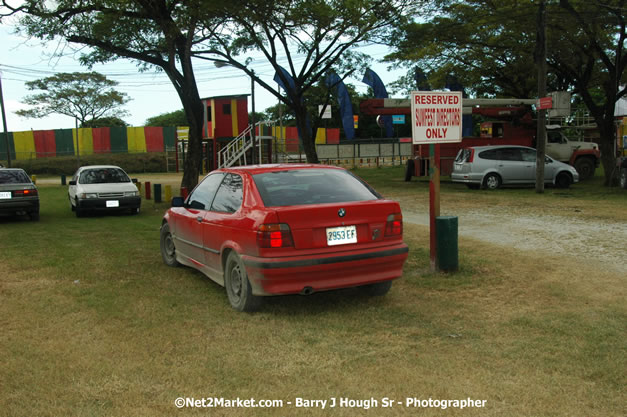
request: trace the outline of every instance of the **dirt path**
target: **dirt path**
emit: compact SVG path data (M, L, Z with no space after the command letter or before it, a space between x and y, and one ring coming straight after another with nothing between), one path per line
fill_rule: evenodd
M482 209L481 212L473 210L459 212L455 214L458 218L458 232L461 237L468 237L498 245L513 247L526 251L539 251L552 256L558 256L573 261L591 264L597 263L605 268L627 275L627 223L614 223L595 220L585 220L552 215L514 215L495 209ZM428 212L420 213L413 211L407 207L402 207L404 221L427 226L429 221Z

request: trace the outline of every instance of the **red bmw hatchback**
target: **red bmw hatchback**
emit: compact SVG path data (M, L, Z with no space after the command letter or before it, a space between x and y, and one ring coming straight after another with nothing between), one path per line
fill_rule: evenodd
M283 294L310 294L314 292L363 285L372 295L385 295L389 290L393 280L401 276L403 265L408 255L408 248L402 241L402 215L398 202L385 199L363 181L345 169L320 165L264 165L215 170L205 177L186 199L174 198L172 206L165 214L161 228L161 251L164 262L171 267L183 264L197 269L225 288L232 307L240 311L252 311L259 307L263 296Z

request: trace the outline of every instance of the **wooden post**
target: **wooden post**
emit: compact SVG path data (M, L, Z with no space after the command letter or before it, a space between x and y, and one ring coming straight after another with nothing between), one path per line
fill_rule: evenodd
M434 272L438 270L437 261L437 240L436 219L440 214L440 144L429 144L430 164L430 202L429 206L430 224L430 263L431 271Z

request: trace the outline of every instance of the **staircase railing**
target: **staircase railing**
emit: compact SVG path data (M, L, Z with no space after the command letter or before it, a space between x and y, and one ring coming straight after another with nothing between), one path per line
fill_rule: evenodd
M221 168L231 167L237 162L241 165L247 165L247 152L253 147L252 134L253 128L250 124L240 135L232 140L222 149L218 153L218 167ZM260 144L262 139L268 139L268 137L260 135L257 135L256 146L259 151L257 161L262 161L261 148ZM261 121L256 123L256 126L264 126L262 125L273 123L268 121Z

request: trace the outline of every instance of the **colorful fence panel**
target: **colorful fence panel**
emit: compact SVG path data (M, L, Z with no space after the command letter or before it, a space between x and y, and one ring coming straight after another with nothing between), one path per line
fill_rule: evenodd
M110 134L110 128L106 127L101 128L92 128L93 149L94 153L109 153L111 149Z
M94 153L93 141L92 130L91 128L81 128L72 130L73 142L74 149L77 150L80 155L89 155Z

